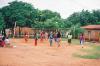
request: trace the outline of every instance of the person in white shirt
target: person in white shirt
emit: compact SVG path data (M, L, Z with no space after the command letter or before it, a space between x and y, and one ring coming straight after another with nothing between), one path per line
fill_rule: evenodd
M68 34L68 42L69 46L71 43L72 35L70 34Z
M5 44L8 48L10 46L10 42L7 36L5 39Z

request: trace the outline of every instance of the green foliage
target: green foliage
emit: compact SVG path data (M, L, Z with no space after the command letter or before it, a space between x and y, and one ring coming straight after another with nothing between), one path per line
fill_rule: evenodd
M4 21L1 11L0 13L0 29L1 31L4 27Z
M57 17L53 17L55 18L49 19L45 22L45 28L49 28L54 29L64 28L64 23L61 18Z
M43 24L45 24L44 28L46 28L49 29L47 28L55 29L59 28L59 26L57 22L56 23L53 19L49 19Z
M73 38L78 38L78 36L82 33L84 33L84 29L81 28L79 23L75 25L72 25L70 29L73 36Z
M91 12L87 10L83 10L80 12L75 12L67 18L67 22L72 22L70 23L75 24L80 23L81 25L82 26L92 24L100 24L97 22L100 22L100 10L94 10Z
M6 24L6 28L13 28L16 21L17 26L24 27L24 26L28 27L39 28L52 28L50 27L54 28L58 27L55 25L57 24L52 22L54 21L55 23L55 18L56 16L58 20L58 18L61 19L60 14L56 12L53 12L49 10L45 10L39 11L41 10L36 9L30 4L20 1L14 1L10 3L9 4L9 5L2 8L1 10L4 16L4 19Z
M67 28L71 27L73 25L72 22L71 22L66 19L62 21L64 21L64 27Z
M39 21L41 22L37 21L35 22L35 26L34 24L33 27L38 28L45 29L43 28L48 29L57 29L65 27L64 26L63 27L64 23L61 18L57 17L54 17L50 19L46 19L45 21Z
M42 14L45 19L50 19L56 17L61 18L60 14L56 12L53 12L49 10L44 10L43 9Z
M35 18L36 11L32 5L27 3L22 2L20 1L21 2L14 1L10 3L9 4L9 5L2 8L2 12L4 16L4 18L8 28L11 27L9 28L14 27L15 22L18 24L16 25L21 27L24 26L31 27L31 23L34 22L34 18Z

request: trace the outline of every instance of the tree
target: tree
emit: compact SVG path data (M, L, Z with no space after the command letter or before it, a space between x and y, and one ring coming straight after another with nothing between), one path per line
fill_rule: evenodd
M2 14L0 12L0 29L1 31L4 27L4 20Z
M66 19L66 23L69 24L67 23L71 24L75 24L80 23L81 25L82 26L92 24L100 24L97 22L100 22L100 18L99 20L100 16L100 10L95 10L91 11L85 10L80 11L82 12L75 12Z
M30 4L20 1L14 1L10 3L9 4L9 5L2 8L1 10L4 17L5 23L6 24L6 28L12 28L13 33L14 33L13 28L14 30L15 21L16 23L16 25L19 26L19 35L20 33L20 27L25 27L23 26L28 27L32 27L32 25L30 24L34 23L35 18L37 13L35 8Z
M56 17L61 18L61 17L59 13L48 10L43 10L42 13L42 17L45 17L45 19L50 19Z
M93 12L94 20L95 18L96 22L100 22L100 10L94 10L91 12Z
M63 20L64 24L64 28L70 28L72 24L72 22L67 19L65 19Z
M24 2L18 1L20 2L16 1L12 1L14 2L9 3L9 5L2 8L2 12L4 16L5 21L7 25L7 28L11 27L9 28L14 27L15 21L17 25L17 26L24 27L22 26L31 27L31 25L34 21L36 14L35 16L36 12L36 9L30 4Z
M78 38L79 34L84 33L84 29L80 27L80 23L78 23L76 24L71 26L71 28L69 29L71 32L73 36L73 38Z
M64 24L63 20L58 17L56 17L46 20L45 24L45 28L54 29L64 28Z
M5 26L4 19L1 12L0 13L0 33L2 30L2 34L5 35L6 35L5 30Z

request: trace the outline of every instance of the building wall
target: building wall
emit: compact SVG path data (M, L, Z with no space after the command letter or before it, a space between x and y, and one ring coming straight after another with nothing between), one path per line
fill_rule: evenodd
M85 39L88 40L99 41L100 37L100 30L86 30L84 33Z

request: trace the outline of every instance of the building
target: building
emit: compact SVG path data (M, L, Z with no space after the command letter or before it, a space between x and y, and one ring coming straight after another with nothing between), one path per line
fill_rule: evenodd
M90 40L95 41L100 41L100 25L88 25L86 26L80 27L85 29L84 35L86 40L92 41Z

